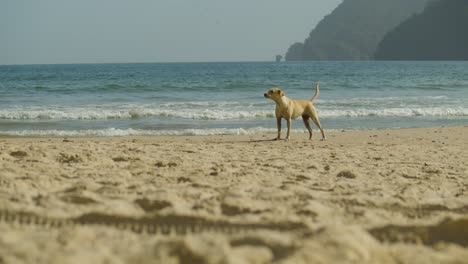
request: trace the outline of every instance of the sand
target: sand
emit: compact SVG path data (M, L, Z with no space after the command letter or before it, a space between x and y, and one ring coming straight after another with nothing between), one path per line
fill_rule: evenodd
M313 141L307 140L307 134L293 134L291 141L269 141L274 135L173 137L59 138L0 138L0 263L468 263L468 127L460 127L362 131L347 131L328 133L328 141L321 142L317 132ZM152 231L166 227L168 234Z

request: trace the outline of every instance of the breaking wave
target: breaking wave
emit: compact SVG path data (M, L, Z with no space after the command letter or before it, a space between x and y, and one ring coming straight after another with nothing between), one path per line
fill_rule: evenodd
M166 130L153 130L131 129L132 128L124 129L119 129L113 128L94 130L91 129L87 130L31 130L9 131L0 131L0 136L27 137L97 137L131 136L200 136L207 135L205 136L214 135L249 135L267 133L276 133L276 128L255 127L253 128L223 128L201 129ZM293 132L305 132L305 130L293 130Z
M7 120L94 120L121 119L158 118L195 119L193 120L226 120L247 119L274 118L274 110L269 107L241 107L237 106L233 107L228 106L215 108L205 107L187 107L187 104L184 109L177 106L169 107L155 107L127 108L117 109L107 108L103 109L95 108L78 108L34 109L6 109L0 110L0 119ZM419 116L428 117L461 117L468 116L468 108L460 107L454 107L450 108L444 107L412 108L407 107L403 108L388 108L380 109L354 108L334 109L330 107L318 109L319 116L323 118L358 117L415 117Z

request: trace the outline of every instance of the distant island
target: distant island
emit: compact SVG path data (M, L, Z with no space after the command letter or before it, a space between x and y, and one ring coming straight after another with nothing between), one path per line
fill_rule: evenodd
M291 45L286 54L285 59L287 61L330 60L372 60L377 49L378 45L385 35L411 16L423 10L429 0L344 0L331 14L326 16L311 32L307 39L302 43L298 42Z
M441 0L429 3L423 12L408 19L387 34L380 43L375 54L375 59L380 60L468 60L468 0Z

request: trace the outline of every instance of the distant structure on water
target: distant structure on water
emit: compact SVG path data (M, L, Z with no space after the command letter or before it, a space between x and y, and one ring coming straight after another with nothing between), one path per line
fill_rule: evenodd
M283 56L281 55L276 55L276 62L281 62L283 58Z

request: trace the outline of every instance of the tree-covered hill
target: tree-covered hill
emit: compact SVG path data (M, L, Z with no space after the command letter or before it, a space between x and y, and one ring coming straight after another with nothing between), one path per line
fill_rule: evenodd
M291 46L286 55L286 60L292 61L309 60L372 60L378 44L384 35L413 14L422 11L424 7L429 0L344 0L331 14L326 16L311 32L308 38L302 43L296 43Z
M387 34L379 45L374 58L381 60L468 60L468 0L440 0L429 3L423 12L408 19Z

